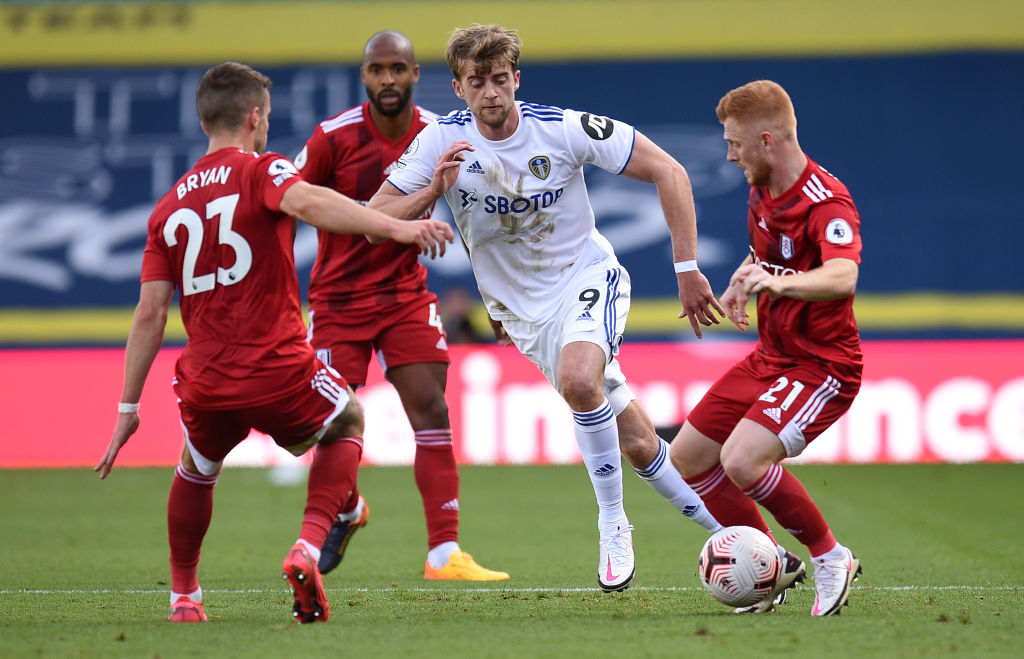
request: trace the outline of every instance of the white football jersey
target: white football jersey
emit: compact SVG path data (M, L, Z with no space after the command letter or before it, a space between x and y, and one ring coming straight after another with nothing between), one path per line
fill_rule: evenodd
M422 129L386 180L408 195L428 185L442 152L456 140L468 140L476 149L465 152L458 179L444 195L469 251L479 290L491 316L500 320L514 318L533 323L545 320L559 307L563 286L582 266L615 257L608 241L596 231L594 214L589 201L582 168L587 162L617 175L626 167L634 146L635 130L629 125L593 114L517 101L520 120L515 133L503 141L490 141L480 134L469 109L455 111Z

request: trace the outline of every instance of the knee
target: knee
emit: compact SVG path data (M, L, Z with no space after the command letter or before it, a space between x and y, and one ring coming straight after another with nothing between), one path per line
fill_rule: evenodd
M731 481L739 488L745 490L753 486L765 471L751 457L747 452L731 450L728 441L722 450L721 461L723 469Z
M579 412L584 412L593 410L600 406L604 398L603 386L600 381L595 381L580 374L567 374L564 378L560 376L559 381L560 393L572 410Z
M365 423L363 409L361 405L354 395L350 395L347 405L337 417L331 422L324 436L324 440L332 440L344 437L361 437L364 431Z
M429 429L447 427L449 423L449 408L443 392L429 396L420 402L416 409L406 410L410 423L415 430Z

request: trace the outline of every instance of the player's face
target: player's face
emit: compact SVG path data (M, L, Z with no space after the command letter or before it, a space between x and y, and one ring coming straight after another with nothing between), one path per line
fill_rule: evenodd
M413 60L411 53L392 42L385 40L374 44L365 56L361 71L361 76L368 98L375 109L385 116L396 116L402 113L410 102L413 88L419 77L419 66Z
M268 138L269 126L269 116L271 108L269 92L265 92L263 110L265 111L260 111L259 122L256 129L254 151L258 153L262 153L266 150Z
M467 102L468 107L477 120L483 124L495 128L503 126L515 108L515 93L519 86L520 74L519 70L513 71L510 64L492 68L487 72L468 64L463 67L461 78L452 81L456 95Z
M766 158L767 155L759 127L743 124L730 117L724 123L724 138L727 144L727 161L736 163L743 170L748 184L752 186L767 186L770 181L771 168Z

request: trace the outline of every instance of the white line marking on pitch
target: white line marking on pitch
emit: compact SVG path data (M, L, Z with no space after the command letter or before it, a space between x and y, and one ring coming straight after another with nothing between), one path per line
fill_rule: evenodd
M595 587L547 587L525 588L498 587L442 588L411 587L407 588L397 587L378 588L360 587L347 587L333 588L327 587L327 592L349 592L383 594L395 594L408 592L449 594L468 593L599 593L603 591ZM164 589L0 589L0 595L34 594L45 595L79 594L83 595L114 594L164 594L170 591L168 587ZM1024 590L1024 585L973 586L969 585L940 585L922 586L918 585L896 586L855 586L853 590L900 591L1012 591ZM212 589L204 588L204 593L250 594L280 593L289 590L285 587L278 589ZM628 591L663 592L676 592L703 591L701 587L674 586L670 587L642 586L633 586Z

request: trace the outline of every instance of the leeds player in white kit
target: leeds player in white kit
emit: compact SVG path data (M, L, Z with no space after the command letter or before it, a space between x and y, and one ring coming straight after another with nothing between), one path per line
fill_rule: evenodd
M599 504L600 555L597 582L606 592L626 589L635 572L630 525L623 506L621 455L626 457L638 474L680 511L712 532L721 527L667 459L667 444L657 436L653 424L632 395L615 360L629 308L630 281L607 240L597 232L582 172L585 163L655 184L670 231L683 312L700 338L700 326L719 322L713 311L725 316L705 277L696 269L696 221L689 179L681 165L629 125L591 114L516 101L520 41L516 33L491 24L454 31L446 53L456 95L467 102L468 109L449 114L423 129L369 205L397 217L416 218L443 194L470 253L478 286L491 318L559 391L573 412L577 440Z

